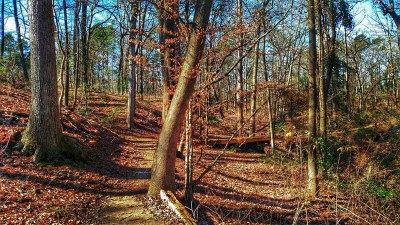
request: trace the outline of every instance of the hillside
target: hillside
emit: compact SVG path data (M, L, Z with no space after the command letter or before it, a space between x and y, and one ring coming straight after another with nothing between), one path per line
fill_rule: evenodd
M1 134L2 148L0 160L0 200L0 224L35 224L48 223L71 224L111 224L116 221L125 224L154 224L156 220L176 224L168 218L170 213L145 198L149 181L152 156L160 129L160 113L156 106L159 100L155 98L140 102L135 121L136 129L128 130L125 126L125 97L99 92L92 92L88 110L75 113L64 109L62 118L64 134L74 138L76 146L82 150L84 161L78 162L69 161L53 165L43 164L36 165L19 151L7 152L5 143L12 144L13 140L8 140L9 135L24 129L28 118L16 116L16 120L9 123L11 112L29 113L29 93L24 89L16 89L3 84L0 96L2 116ZM267 154L255 148L240 148L230 147L226 150L199 145L195 145L194 162L194 179L213 161L215 157L224 151L223 156L196 186L194 196L197 202L189 207L194 216L199 220L199 224L289 224L296 220L298 224L385 224L399 217L399 211L381 211L382 208L397 210L398 182L399 171L395 169L398 164L398 154L394 147L398 146L397 135L385 133L385 139L375 141L372 131L379 133L383 132L373 125L363 125L354 131L347 129L347 137L354 134L359 142L352 150L342 149L339 154L340 166L332 161L333 166L326 174L326 178L321 181L319 196L311 205L305 199L305 181L307 172L304 160L298 155L300 147L294 147L290 152L282 148L270 152L266 147ZM177 171L178 197L183 196L184 160L177 158ZM382 158L378 166L376 159L384 154L392 159ZM278 145L284 146L284 140L278 140ZM383 130L387 129L383 124L378 127ZM378 177L383 185L376 184ZM334 134L338 138L342 135Z

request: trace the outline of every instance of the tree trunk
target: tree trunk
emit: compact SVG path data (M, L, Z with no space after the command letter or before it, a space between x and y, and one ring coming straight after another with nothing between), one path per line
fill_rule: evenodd
M347 30L345 26L344 28L344 36L345 54L345 66L344 70L345 76L345 82L346 100L346 111L349 113L351 113L351 108L350 89L349 68L348 53L347 34Z
M251 104L250 102L251 108L250 113L252 116L250 119L250 133L253 137L255 135L256 129L256 115L257 95L257 78L258 62L259 56L258 58L259 44L258 42L255 47L254 54L254 62L253 66L252 77L253 89L251 97ZM259 34L259 30L260 28L258 26L257 31L257 35Z
M308 0L308 16L309 38L309 68L308 81L309 85L308 98L308 126L309 136L312 141L316 136L316 121L317 101L316 78L317 53L316 48L316 36L315 19L314 0ZM312 144L308 150L307 159L308 157L308 194L310 199L315 199L317 192L317 177L316 154L316 148Z
M187 113L185 135L186 144L185 149L186 149L185 162L185 182L184 189L185 201L190 203L193 199L193 173L192 168L193 170L192 158L193 154L192 137L192 114L191 105L189 102L189 108Z
M22 36L21 34L18 16L17 0L13 0L14 17L17 35L17 43L19 48L21 60L21 66L23 71L23 75L26 80L30 79L29 78L29 77L26 65L24 52Z
M54 32L54 26L52 4L52 0L29 0L30 38L31 60L31 90L32 94L31 103L31 111L27 128L23 135L22 141L26 149L33 148L34 150L34 162L55 160L59 158L60 154L62 134L62 128L60 120L59 108L57 100L57 85L56 56Z
M175 191L175 164L177 144L179 140L182 126L185 119L185 114L188 107L189 101L194 91L194 87L198 73L198 69L204 47L205 37L205 32L208 22L213 1L211 0L206 0L202 1L197 1L195 8L194 23L196 26L191 33L186 54L175 93L173 98L165 121L163 125L159 140L157 149L154 156L151 179L149 188L148 195L154 197L159 197L160 190Z
M87 27L87 18L88 0L82 0L81 24L81 30L80 28L81 36L81 47L82 55L81 53L82 58L81 62L82 62L83 69L82 73L83 81L84 96L86 104L87 106L87 95L89 82L88 77L89 61L88 52L88 48Z
M319 41L318 40L319 46L319 50L318 54L319 58L318 62L319 70L318 69L319 75L319 110L320 118L319 122L320 128L320 133L321 137L326 137L326 124L327 120L326 116L327 116L326 110L325 89L326 88L325 81L325 68L324 47L322 19L322 5L320 1L321 0L315 0L316 13L317 29L317 30ZM334 29L336 28L331 28Z
M244 61L240 60L237 70L237 112L238 130L239 130L238 134L239 136L243 136L244 126L244 117L243 113L244 107L244 102L243 81L243 62ZM242 29L243 12L242 5L242 0L237 0L237 5L238 29ZM243 50L242 46L244 41L243 39L243 35L241 32L239 35L239 45L241 46L238 51L237 54L238 59L241 59L243 54Z
M64 95L64 101L65 107L67 107L69 103L68 99L69 97L69 85L70 81L69 64L69 41L68 24L67 9L67 5L66 0L63 0L64 14L64 19L65 39L65 76Z
M74 22L73 41L74 41L73 46L73 61L74 73L75 81L74 94L74 98L73 107L75 108L77 103L79 83L80 69L79 63L80 59L79 42L79 20L80 4L80 0L76 0L76 4L74 12Z
M161 2L162 8L159 12L159 23L160 29L159 36L160 46L162 46L161 51L162 76L163 96L162 123L164 123L170 106L170 102L173 97L173 90L176 82L175 80L176 70L177 50L178 45L174 39L177 35L176 18L175 19L172 12L178 8L178 3L173 0L166 0Z
M270 133L271 141L270 139L270 144L271 150L274 150L275 148L275 141L274 136L275 138L274 131L274 124L272 108L271 94L271 90L269 89L268 88L267 95L268 95L267 98L268 98L267 101L268 113L269 119Z
M136 47L135 40L137 33L136 28L137 30L137 24L138 6L135 2L132 6L132 17L130 23L130 33L129 37L130 55L130 72L128 80L129 80L128 84L129 86L128 90L129 92L128 96L127 123L129 129L132 129L134 126L134 118L136 103L136 87L137 83L136 76L136 64L135 60L136 54Z
M0 35L1 40L0 43L0 58L1 60L4 54L5 48L5 42L4 38L5 34L5 30L4 25L5 25L4 18L5 2L6 1L2 0L1 4L0 19L0 24L1 28Z
M118 94L122 94L122 81L124 78L124 62L125 58L124 49L124 36L125 35L121 34L119 42L120 52L119 64L118 69L118 82L117 86Z

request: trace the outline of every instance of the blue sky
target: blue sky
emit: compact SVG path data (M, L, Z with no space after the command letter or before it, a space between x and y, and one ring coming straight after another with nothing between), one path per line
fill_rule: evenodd
M354 16L355 20L355 30L354 28L355 33L368 33L373 36L378 35L382 32L377 26L376 23L372 18L375 17L375 10L371 0L358 3L353 9L352 12ZM6 18L6 22L5 27L6 32L11 32L15 31L15 25L13 16L8 18ZM382 15L379 11L378 15ZM385 17L381 16L381 19Z

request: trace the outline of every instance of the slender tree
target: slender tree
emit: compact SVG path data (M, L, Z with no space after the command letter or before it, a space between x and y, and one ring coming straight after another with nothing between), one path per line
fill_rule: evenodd
M128 85L129 85L128 92L129 90L128 99L128 107L127 120L128 128L131 129L134 127L134 120L133 122L135 112L136 102L136 88L137 84L136 73L136 63L135 59L136 55L136 46L135 41L137 34L136 36L138 9L138 5L135 1L132 5L132 15L130 21L130 33L129 37L130 59L130 72L128 80L129 80Z
M67 0L63 0L64 16L64 20L65 40L65 66L64 64L65 70L65 75L64 94L64 103L66 107L68 106L69 102L68 100L69 96L70 71L69 68L69 38L68 25L67 6Z
M5 1L3 0L1 2L0 20L0 24L1 28L0 33L1 36L0 37L1 38L0 43L0 60L3 57L5 49L5 38L4 40L5 32L5 27L4 29L5 24L4 19Z
M21 61L21 65L24 78L28 81L29 77L27 69L25 57L23 43L20 27L18 15L18 11L17 0L13 0L14 17L17 35L17 41L19 49Z
M81 0L81 5L82 9L81 14L81 22L80 26L81 40L81 46L80 44L81 49L81 53L82 59L81 57L82 66L82 70L83 84L84 94L86 103L87 105L87 97L89 82L88 74L89 72L89 58L88 45L87 24L87 20L88 0Z
M238 134L239 136L243 136L244 126L244 116L243 112L244 108L244 99L243 84L244 80L243 73L243 60L240 60L237 70L237 103L237 112L238 130L239 130ZM241 30L243 25L243 14L242 1L244 0L237 0L237 9L238 25L238 29ZM243 55L243 50L242 46L244 42L244 36L242 31L240 31L239 38L239 44L240 46L237 53L237 58L241 59Z
M79 63L80 59L79 42L79 20L80 4L80 0L76 0L75 5L74 14L74 18L73 39L73 59L74 77L75 81L74 88L74 96L73 107L75 108L77 103L78 93L79 82L80 72L80 68Z
M317 25L316 27L318 38L318 71L319 83L319 111L320 119L319 123L320 127L320 134L322 137L326 137L326 121L327 123L326 117L327 115L326 110L325 91L326 87L325 82L325 59L323 31L322 12L322 5L321 0L315 0L316 21Z
M310 139L312 140L317 136L316 122L317 100L316 77L317 56L316 41L316 34L315 15L314 0L308 0L308 18L309 40L309 45L308 76L308 130ZM307 154L308 164L308 193L310 199L315 199L317 192L317 177L316 154L316 149L314 145L311 145L309 149Z
M165 121L163 125L159 140L157 149L154 156L151 179L148 194L150 196L155 197L159 196L160 190L166 190L175 191L175 164L177 145L179 141L181 131L190 99L193 93L198 73L198 69L204 47L205 37L205 32L208 23L213 0L196 1L195 11L191 33L189 38L187 50L180 74L178 84Z

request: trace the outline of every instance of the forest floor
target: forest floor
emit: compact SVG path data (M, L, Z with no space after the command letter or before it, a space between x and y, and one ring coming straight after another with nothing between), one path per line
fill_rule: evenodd
M62 117L64 134L77 139L85 157L86 162L73 162L54 165L36 165L27 157L16 151L9 155L1 150L0 155L0 224L176 224L180 222L169 211L145 198L149 182L152 159L161 127L160 120L159 98L148 98L139 102L133 130L127 129L125 123L126 98L120 96L92 91L88 109L79 108L76 113L64 109ZM353 211L348 197L329 181L323 181L317 201L310 203L305 200L305 185L306 173L305 164L301 159L295 163L283 155L272 151L267 155L262 151L229 148L218 162L194 188L196 202L187 207L201 224L369 224L368 215ZM4 84L0 92L0 108L3 112L3 116L15 112L29 113L29 95L27 90L12 88ZM222 150L197 144L194 150L194 176L195 180ZM27 118L19 118L16 122L0 126L0 142L7 142L11 133L25 129ZM183 197L184 161L177 157L177 197ZM279 144L283 145L283 140L278 140Z

